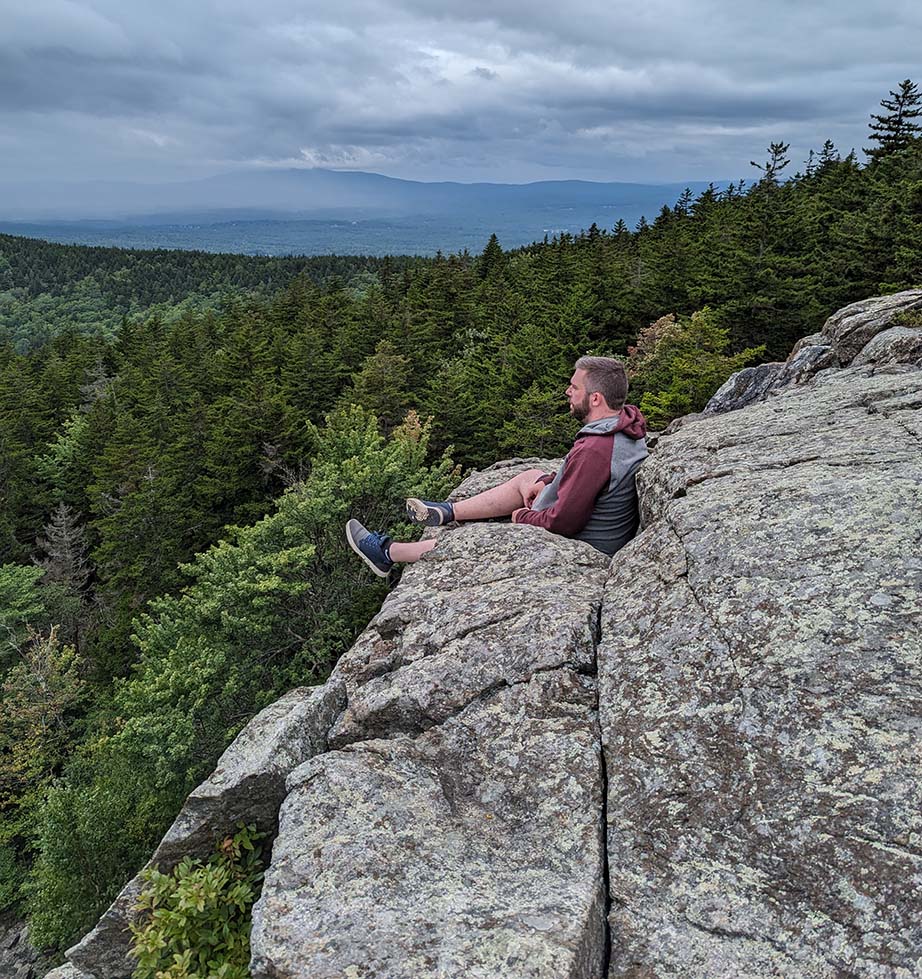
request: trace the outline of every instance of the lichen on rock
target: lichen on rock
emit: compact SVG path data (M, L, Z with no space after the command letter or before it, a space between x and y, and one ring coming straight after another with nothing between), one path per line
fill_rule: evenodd
M601 720L608 765L612 975L911 977L922 967L922 758L918 746L922 723L922 404L922 371L851 369L832 372L731 414L693 420L659 442L655 456L638 476L648 527L617 559L603 610L599 655Z
M496 523L439 528L437 548L409 569L323 688L289 695L255 720L190 802L157 853L174 859L246 803L279 829L252 933L253 979L462 979L660 979L669 976L909 979L922 974L922 460L922 375L914 326L897 321L903 311L922 308L922 289L847 306L797 346L786 361L729 381L714 408L668 429L637 476L644 530L613 559L537 528ZM100 979L129 974L98 936L71 959ZM528 467L554 468L554 461L513 460L472 476L457 493L470 495Z

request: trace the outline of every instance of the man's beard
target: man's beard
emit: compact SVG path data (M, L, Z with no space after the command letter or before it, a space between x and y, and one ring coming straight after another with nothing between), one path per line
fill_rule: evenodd
M585 420L590 410L589 395L587 394L580 403L571 405L570 410L571 414L579 421L581 422Z

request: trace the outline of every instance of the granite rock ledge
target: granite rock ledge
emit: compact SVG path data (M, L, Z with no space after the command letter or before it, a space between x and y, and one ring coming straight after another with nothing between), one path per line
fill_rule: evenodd
M589 547L533 528L490 523L438 529L439 547L405 575L323 688L293 692L251 723L197 796L210 799L212 828L220 826L223 788L255 777L268 758L277 759L261 818L279 826L262 896L254 911L252 972L255 979L562 979L664 979L668 976L910 979L922 972L922 371L912 326L892 322L899 310L922 307L922 290L848 306L791 355L815 367L731 410L691 417L660 441L638 477L644 530L611 561ZM69 979L125 977L125 931L114 918L70 951ZM516 459L474 476L459 491L471 494L537 462ZM293 744L282 754L259 745Z

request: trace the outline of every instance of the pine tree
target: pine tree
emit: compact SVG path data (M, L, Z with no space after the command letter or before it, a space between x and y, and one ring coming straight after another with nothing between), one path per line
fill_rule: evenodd
M378 418L385 434L393 430L401 421L411 400L408 388L411 376L411 369L408 359L398 353L394 343L383 339L377 346L374 354L366 358L361 370L354 374L351 387L346 389L341 398L342 405L354 404L360 405Z
M770 144L768 150L770 157L763 165L750 160L751 165L762 171L761 184L768 185L778 184L778 177L783 169L789 165L790 161L787 156L790 145L782 142Z
M479 264L479 277L486 280L493 274L500 272L505 264L505 255L495 232L491 236L480 257Z
M869 126L871 132L870 139L879 145L864 152L875 162L907 148L922 130L922 125L914 121L922 115L922 94L910 79L905 79L900 83L897 91L890 90L890 98L882 99L880 105L887 110L887 114L872 114Z
M79 653L81 639L90 626L89 600L87 591L93 568L89 561L86 535L73 510L62 501L52 512L50 520L44 529L45 536L38 539L37 544L46 556L36 562L44 573L41 584L50 593L46 601L62 631L62 641L73 643Z

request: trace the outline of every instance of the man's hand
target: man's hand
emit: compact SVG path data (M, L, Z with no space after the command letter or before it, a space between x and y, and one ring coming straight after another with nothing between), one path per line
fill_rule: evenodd
M519 523L519 515L529 512L530 508L528 507L522 507L513 511L511 518L512 523Z
M524 491L523 497L526 508L530 508L537 497L546 486L545 482L536 482Z

